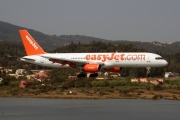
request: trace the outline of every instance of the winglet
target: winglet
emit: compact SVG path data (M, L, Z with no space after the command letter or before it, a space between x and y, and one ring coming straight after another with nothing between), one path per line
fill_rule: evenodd
M21 38L25 48L27 56L28 55L29 56L30 55L45 54L46 53L40 46L33 38L26 30L19 30Z

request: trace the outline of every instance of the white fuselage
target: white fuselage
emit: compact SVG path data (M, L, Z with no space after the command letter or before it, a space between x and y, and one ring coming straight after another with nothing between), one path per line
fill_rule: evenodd
M168 64L166 60L162 59L163 58L159 55L152 53L140 52L142 53L136 52L123 53L119 53L115 52L117 53L49 53L37 55L25 56L19 59L22 61L24 61L30 63L48 67L63 68L64 68L68 67L68 63L63 65L59 63L55 63L49 60L50 59L52 58L55 59L62 61L67 61L81 65L84 64L97 64L102 65L102 68L121 67L162 67L167 65Z

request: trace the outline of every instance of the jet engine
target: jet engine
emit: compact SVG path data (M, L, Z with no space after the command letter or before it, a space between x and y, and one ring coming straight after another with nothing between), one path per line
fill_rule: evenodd
M99 72L101 68L102 67L98 64L88 64L84 65L83 71L84 70L86 72L93 72L91 73Z
M111 68L107 68L107 71L110 72L120 72L121 70L121 68L119 67L115 67Z

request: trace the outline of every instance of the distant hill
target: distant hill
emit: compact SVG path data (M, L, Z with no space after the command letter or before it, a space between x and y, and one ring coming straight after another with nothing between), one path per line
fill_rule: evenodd
M41 46L46 49L52 49L65 44L70 44L71 42L75 43L79 43L79 42L83 44L85 43L87 44L91 42L92 41L103 41L105 42L107 40L92 37L77 35L63 35L59 36L53 35L47 35L37 31L30 29L14 25L12 25L12 24L0 21L0 40L10 41L14 41L21 42L21 37L20 39L19 31L20 29L24 29L28 30L28 32L32 35L34 39L36 39Z
M14 25L12 25L12 24L0 21L0 40L7 41L14 41L21 42L21 39L19 34L19 30L22 29L27 29L30 34L36 39L41 46L45 49L51 50L63 45L68 44L75 43L88 44L92 41L97 41L106 42L111 42L111 44L133 44L134 46L135 47L141 49L141 48L147 50L148 52L163 53L171 54L172 53L176 53L180 51L180 41L171 43L161 43L156 41L154 42L147 42L133 41L119 40L113 41L97 38L87 36L77 35L59 35L61 36L53 35L47 35L37 31L30 29Z
M141 48L147 50L149 52L158 53L162 53L173 54L179 52L180 52L180 41L176 42L168 43L163 43L155 41L153 42L148 42L132 41L114 41L114 43L119 44L117 43L126 44L133 44L134 46L135 47L141 49Z

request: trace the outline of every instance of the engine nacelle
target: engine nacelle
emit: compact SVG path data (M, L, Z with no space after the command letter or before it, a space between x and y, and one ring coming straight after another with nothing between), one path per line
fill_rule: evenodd
M91 73L99 72L101 68L99 64L88 64L84 65L84 66L83 70L86 72L93 72Z
M121 68L119 67L115 67L111 68L108 68L107 71L110 72L120 72L121 70Z

